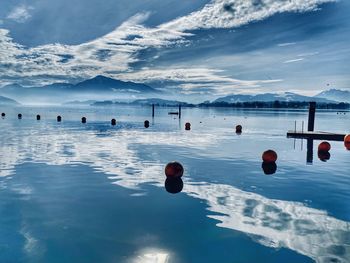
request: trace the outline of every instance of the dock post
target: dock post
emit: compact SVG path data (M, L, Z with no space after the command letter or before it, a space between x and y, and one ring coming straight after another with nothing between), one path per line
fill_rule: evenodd
M308 123L308 131L314 131L315 118L316 106L316 102L310 102L309 110Z
M152 118L154 118L155 112L155 106L156 105L152 104Z
M310 166L313 162L313 139L307 139L307 164L310 164Z
M181 119L181 104L179 104L179 113L178 111L179 115L178 113L179 119Z

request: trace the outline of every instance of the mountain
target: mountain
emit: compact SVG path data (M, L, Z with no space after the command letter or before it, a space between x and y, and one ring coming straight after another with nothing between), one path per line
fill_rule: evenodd
M75 106L73 105L80 106L87 106L95 103L96 102L95 100L91 100L81 101L76 100L74 101L69 101L62 104L63 105L71 105Z
M156 92L156 90L151 87L147 85L138 83L130 82L126 82L110 78L103 76L99 75L91 79L87 80L86 80L75 85L74 85L73 89L75 90L88 91L101 91L101 90L114 92L115 91L120 90L118 91L135 92Z
M13 105L18 105L20 104L16 101L12 99L2 96L0 96L0 105L4 105L8 106Z
M96 101L90 105L97 106L104 106L123 105L127 105L125 104L132 105L139 105L148 106L153 104L157 106L172 106L170 107L176 106L176 107L181 104L183 106L195 106L192 104L190 104L186 102L183 102L175 100L169 100L157 98L150 98L146 99L140 99L129 102L123 102L107 100L103 101Z
M61 104L73 100L90 100L119 99L130 98L130 96L144 95L151 94L159 94L159 91L145 84L130 82L126 82L99 75L93 78L75 84L63 83L54 83L54 84L37 87L26 87L16 84L7 85L0 89L0 94L6 96L12 97L22 102L31 104L34 103L57 103Z
M331 89L329 90L327 90L320 93L315 96L317 98L322 98L332 100L339 102L345 102L350 103L350 91L345 90Z
M279 94L275 93L267 93L254 95L240 94L235 94L219 98L214 101L214 103L223 102L231 103L244 102L254 102L258 101L263 102L272 102L277 100L280 101L293 101L304 102L313 101L320 102L329 103L334 102L325 98L311 97L301 95L294 93L288 92L287 92Z
M150 98L148 99L143 99L135 100L131 103L133 104L146 105L150 105L154 104L158 106L178 106L179 104L184 105L188 105L188 103L175 100L170 100L155 98Z

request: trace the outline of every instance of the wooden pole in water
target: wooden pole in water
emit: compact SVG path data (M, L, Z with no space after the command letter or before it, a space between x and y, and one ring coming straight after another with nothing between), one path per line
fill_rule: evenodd
M309 110L308 123L308 131L314 131L315 118L316 106L316 102L310 102Z
M178 113L179 119L181 119L181 104L179 104L179 113L178 111L179 115Z
M152 117L154 117L155 113L155 106L156 105L152 104Z
M307 164L312 164L313 162L313 140L311 139L307 139Z

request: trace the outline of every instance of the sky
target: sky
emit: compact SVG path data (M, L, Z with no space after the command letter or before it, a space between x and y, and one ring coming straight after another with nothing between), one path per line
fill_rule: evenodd
M117 79L145 83L170 93L189 98L213 98L226 95L242 93L246 94L272 92L295 92L306 95L313 95L330 88L350 90L350 19L348 15L350 11L350 0L198 0L194 1L158 0L0 0L0 86L16 83L26 86L39 86L57 82L75 83L99 75L103 75Z

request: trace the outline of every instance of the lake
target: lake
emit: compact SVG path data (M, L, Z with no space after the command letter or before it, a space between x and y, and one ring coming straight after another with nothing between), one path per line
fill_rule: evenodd
M167 115L171 108L156 108L156 116L152 120L150 107L83 107L34 107L0 108L7 116L0 120L1 135L0 140L0 262L174 262L294 262L350 262L350 152L345 149L343 142L331 142L330 160L323 161L318 158L317 147L320 141L314 141L312 164L307 162L306 141L286 139L286 131L294 129L295 121L299 130L303 121L307 122L307 110L242 110L222 108L213 109L183 108L181 121L177 116ZM338 114L334 111L316 111L316 130L344 133L350 133L350 113ZM262 168L261 154L267 149L274 149L278 155L276 173L265 174ZM164 166L175 159L184 166L183 180L166 181ZM241 136L234 133L237 123L244 127ZM192 123L190 132L184 129L186 121ZM144 128L145 119L150 120L150 128ZM116 118L117 126L109 125L112 118ZM62 115L62 122L57 124L56 115ZM81 123L82 115L88 119L86 124ZM18 112L23 114L22 120L17 119ZM40 121L35 120L38 113L42 116Z

